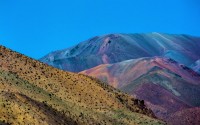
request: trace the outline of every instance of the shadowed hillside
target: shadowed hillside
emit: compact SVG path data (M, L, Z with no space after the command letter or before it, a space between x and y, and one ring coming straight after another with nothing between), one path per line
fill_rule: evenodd
M122 93L119 91L97 80L84 75L67 72L62 71L46 65L35 60L34 60L1 46L0 49L0 98L0 123L10 124L8 123L17 124L62 124L77 125L92 124L90 125L99 124L128 124L132 125L137 124L163 124L163 122L156 120L154 115L151 110L147 109L144 102Z
M195 108L186 109L181 111L179 111L171 115L168 120L167 120L170 125L174 125L178 123L180 123L180 125L199 125L200 121L200 109L199 107L195 107Z

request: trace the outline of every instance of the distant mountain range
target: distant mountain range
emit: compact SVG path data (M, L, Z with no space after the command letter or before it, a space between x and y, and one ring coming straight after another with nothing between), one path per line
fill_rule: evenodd
M81 43L73 47L66 49L53 52L47 55L39 60L43 62L53 66L57 68L62 69L67 71L78 72L97 66L101 64L106 64L119 62L131 59L134 59L146 57L152 57L157 56L168 57L176 61L189 67L196 61L200 59L200 50L199 52L200 44L200 37L194 37L187 35L175 35L156 33L150 33L148 34L112 34L101 36L97 36Z
M77 72L98 78L103 81L111 85L140 99L145 100L145 104L152 109L156 116L166 121L170 124L177 125L179 124L184 125L196 124L200 119L192 119L192 116L187 116L188 118L183 114L193 115L199 113L198 111L193 111L200 106L200 77L199 73L200 67L200 37L195 37L187 35L180 35L157 33L149 33L147 34L112 34L94 37L75 46L67 49L56 51L49 54L40 59L40 61L60 69L68 71ZM173 118L177 120L172 120Z
M159 125L165 123L157 119L152 111L145 106L144 101L132 97L119 91L110 86L105 84L98 80L81 74L66 72L52 67L13 51L4 47L0 46L0 118L0 124L6 125L12 124L17 125L28 124L47 125L45 124L54 125L98 125L105 124L110 125L114 124L125 125L148 124L155 124Z

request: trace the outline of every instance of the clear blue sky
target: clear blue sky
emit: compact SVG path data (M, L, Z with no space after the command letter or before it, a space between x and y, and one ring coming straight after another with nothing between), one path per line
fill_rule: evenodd
M198 36L200 36L200 4L199 0L0 0L0 44L27 55L36 59L37 59L52 51L70 47L82 41L94 36L110 33L135 33L158 32L181 34L188 34Z

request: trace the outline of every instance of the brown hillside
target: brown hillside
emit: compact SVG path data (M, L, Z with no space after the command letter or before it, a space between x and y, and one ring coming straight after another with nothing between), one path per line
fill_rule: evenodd
M62 71L49 66L32 59L1 46L0 49L0 123L24 124L78 124L82 125L87 124L128 124L132 125L137 124L164 124L164 123L154 118L152 111L146 108L143 101L138 100L102 83L99 81L83 75Z

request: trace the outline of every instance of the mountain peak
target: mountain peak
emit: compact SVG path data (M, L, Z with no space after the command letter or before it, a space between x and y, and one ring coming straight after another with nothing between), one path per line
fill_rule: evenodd
M73 47L66 49L53 52L40 59L40 61L61 69L69 71L78 72L102 64L119 62L130 59L135 59L143 57L147 57L160 56L168 57L182 63L187 66L189 66L195 61L200 58L200 50L199 52L200 44L200 38L192 37L190 36L184 37L180 35L160 34L162 33L153 32L155 33L139 34L109 34L101 36L97 36L85 41L80 43Z

